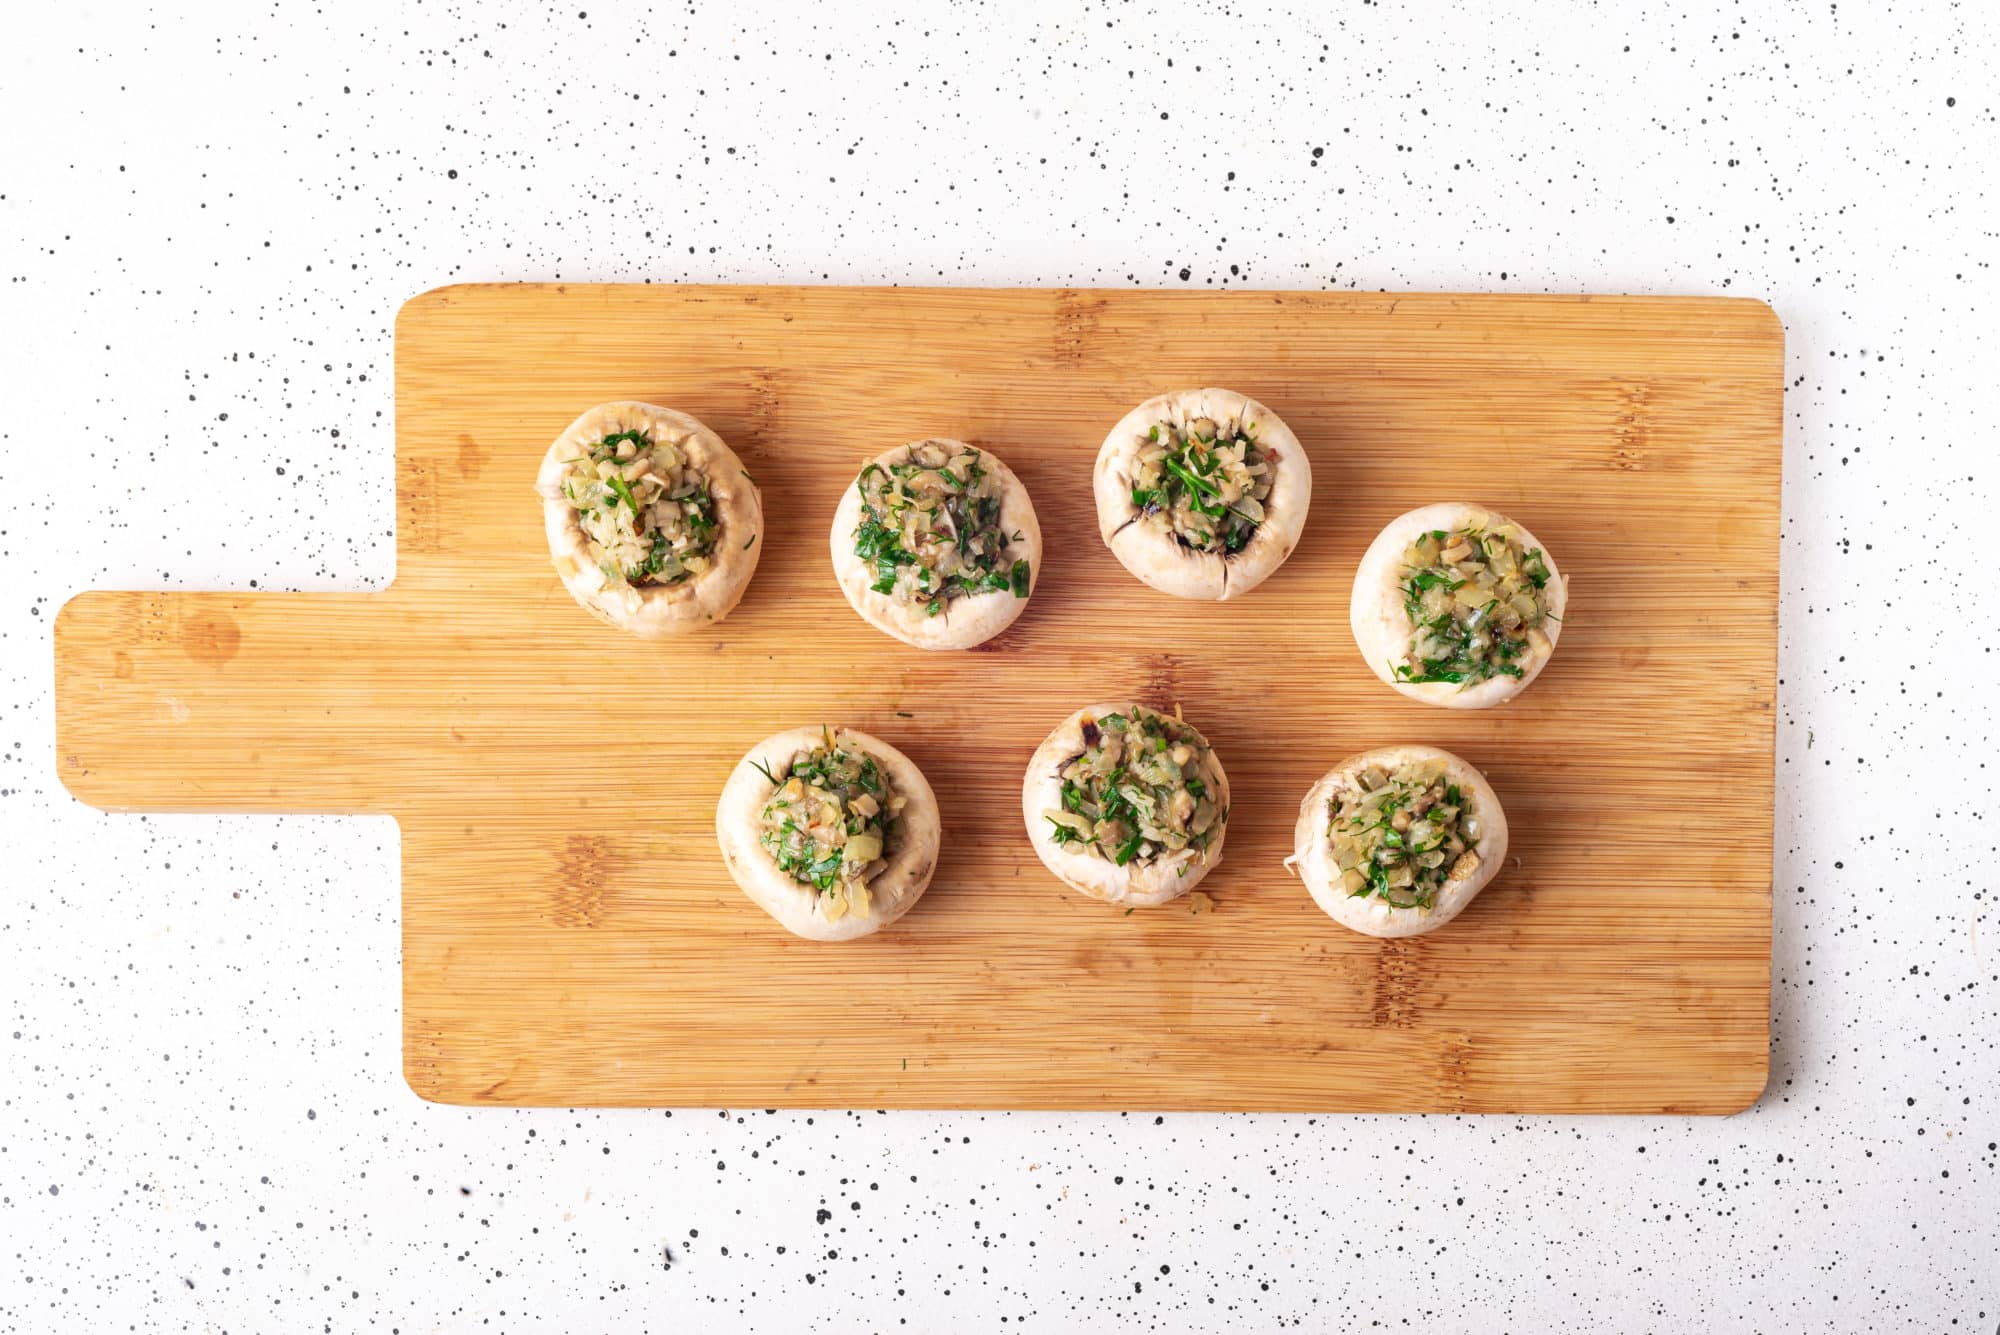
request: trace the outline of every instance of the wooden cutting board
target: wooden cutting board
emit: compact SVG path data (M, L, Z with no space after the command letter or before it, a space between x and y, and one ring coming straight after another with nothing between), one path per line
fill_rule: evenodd
M402 829L405 1071L418 1094L458 1103L1730 1113L1759 1096L1767 1064L1782 332L1770 308L1749 300L1307 293L494 285L442 288L408 302L396 321L399 575L378 595L86 593L64 607L55 631L59 770L74 794L102 808L391 812ZM573 604L548 566L532 479L545 446L582 408L620 397L692 411L729 439L761 482L769 533L749 596L725 624L674 643L642 643L595 622ZM747 746L778 728L827 720L879 733L918 761L945 802L945 850L929 897L890 931L841 946L792 939L748 902L725 875L711 828L717 791ZM1214 383L1252 394L1283 415L1312 453L1316 491L1305 537L1284 569L1240 603L1184 604L1138 585L1096 538L1088 479L1101 437L1129 406L1159 391ZM1047 570L1025 617L979 651L925 655L880 635L849 610L830 575L826 530L862 457L925 435L956 435L1002 455L1030 486L1048 539ZM1366 670L1346 628L1353 567L1380 524L1415 504L1463 496L1528 523L1574 581L1560 653L1525 696L1497 710L1459 714L1403 700ZM1045 732L1074 707L1122 696L1184 710L1220 750L1237 800L1210 914L1179 905L1127 913L1066 891L1036 861L1017 809L1022 767ZM1432 936L1383 942L1340 929L1283 868L1299 797L1335 759L1406 739L1446 745L1486 770L1514 828L1510 865L1459 920Z

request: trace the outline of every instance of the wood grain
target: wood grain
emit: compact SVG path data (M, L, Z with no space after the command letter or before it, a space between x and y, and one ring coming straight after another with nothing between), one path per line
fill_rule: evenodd
M397 319L398 578L377 595L84 594L56 625L59 770L78 797L109 809L390 811L403 826L405 1071L424 1097L464 1103L929 1107L1732 1112L1757 1097L1766 1075L1782 344L1770 309L1744 300L1140 291L471 286L422 294ZM585 406L627 396L692 411L731 441L762 484L770 534L746 602L711 634L647 644L597 624L571 603L547 564L531 480L545 445ZM843 721L890 739L921 765L946 803L946 849L930 896L888 933L836 947L787 937L734 889L713 844L712 806L729 768L752 742L783 726ZM1316 492L1305 538L1285 568L1241 603L1180 604L1128 577L1094 536L1088 467L1108 424L1150 394L1209 382L1251 393L1281 413L1313 454ZM1533 689L1505 708L1467 716L1406 701L1372 679L1345 627L1353 566L1380 523L1415 504L1459 496L1515 514L1551 546L1574 585L1561 651ZM846 607L828 569L824 531L861 458L925 435L955 435L1002 454L1032 490L1050 547L1041 587L1022 621L979 651L926 655L874 632ZM1015 805L1022 765L1047 729L1078 704L1124 695L1184 710L1220 749L1237 801L1211 915L1178 905L1126 914L1066 892L1033 858ZM1332 924L1281 866L1300 794L1337 757L1396 740L1441 743L1483 767L1507 804L1517 859L1458 922L1430 937L1377 942Z

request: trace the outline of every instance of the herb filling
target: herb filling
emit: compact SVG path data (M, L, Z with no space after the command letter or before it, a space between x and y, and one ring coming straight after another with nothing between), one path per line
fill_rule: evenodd
M641 429L609 434L566 461L561 492L574 511L609 585L645 588L674 585L710 570L719 530L715 502L707 477L680 446L666 440L654 441Z
M1355 778L1354 785L1328 801L1328 834L1344 892L1353 897L1378 896L1393 907L1430 909L1445 883L1470 877L1482 862L1471 846L1480 838L1481 821L1472 797L1447 779L1444 761L1423 760L1404 763L1391 773L1375 765L1364 768Z
M1061 809L1044 812L1054 843L1122 865L1194 851L1205 861L1210 843L1228 818L1228 808L1217 805L1222 776L1210 746L1186 723L1140 708L1129 714L1112 714L1082 723L1085 749L1059 767ZM1184 876L1197 858L1183 857L1180 870Z
M883 868L900 835L901 813L908 799L896 794L877 761L856 747L844 744L827 731L821 744L795 756L776 773L758 766L776 788L759 814L759 841L784 873L821 894L823 910L830 919L869 911L868 880Z
M856 482L863 513L854 535L856 555L874 567L873 590L937 616L954 600L994 592L1011 592L1016 599L1030 596L1030 562L1014 555L1025 535L1003 531L995 476L983 463L980 451L930 440L909 447L902 463L867 465Z
M1272 476L1269 460L1253 438L1255 425L1200 418L1179 427L1164 421L1153 426L1137 458L1131 499L1145 520L1167 531L1186 548L1203 552L1238 553L1249 543L1266 516L1263 502L1271 494Z
M1404 552L1402 589L1405 610L1413 630L1408 662L1393 666L1399 682L1473 684L1497 676L1523 677L1519 660L1531 650L1545 653L1549 642L1540 627L1551 620L1543 593L1552 575L1540 549L1523 550L1516 527L1506 525L1427 531Z

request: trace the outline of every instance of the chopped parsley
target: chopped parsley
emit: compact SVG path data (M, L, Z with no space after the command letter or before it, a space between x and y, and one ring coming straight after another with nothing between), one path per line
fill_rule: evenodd
M1054 842L1123 866L1174 858L1182 874L1203 859L1229 814L1214 798L1223 785L1220 767L1207 743L1195 729L1180 720L1136 706L1130 711L1084 720L1084 749L1059 767L1059 809L1045 812Z
M849 909L866 908L866 882L896 845L904 799L896 794L876 759L828 729L821 744L794 756L776 773L754 760L750 761L775 788L759 813L759 842L784 874L824 895L841 895Z
M1458 786L1448 780L1442 759L1409 761L1391 771L1375 765L1366 766L1328 802L1328 835L1343 890L1352 898L1378 897L1395 908L1431 909L1445 884L1474 874L1481 862L1473 848L1480 836L1480 814Z
M901 453L901 463L866 465L856 481L863 513L854 533L854 553L872 569L871 589L939 615L955 600L1003 591L1023 600L1029 596L1033 577L1028 560L1018 554L1025 535L1004 530L997 476L980 451L954 442L934 440L916 443Z
M1254 439L1254 423L1220 422L1202 418L1178 426L1168 421L1153 425L1137 458L1131 494L1134 507L1189 549L1233 555L1247 546L1266 517L1263 502L1270 496L1272 481L1270 461Z
M610 433L566 462L561 482L562 495L575 512L591 552L610 583L639 587L672 585L700 575L711 567L720 523L714 499L703 472L680 445L636 429Z
M1514 526L1502 524L1425 532L1403 553L1403 607L1412 629L1408 661L1391 665L1397 680L1410 683L1450 683L1469 685L1500 676L1523 677L1523 661L1548 644L1539 627L1550 618L1543 595L1551 575L1541 549L1524 550Z

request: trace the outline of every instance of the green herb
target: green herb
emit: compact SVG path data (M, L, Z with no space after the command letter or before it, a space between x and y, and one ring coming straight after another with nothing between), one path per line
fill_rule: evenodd
M1443 761L1411 761L1388 773L1372 767L1328 803L1327 837L1346 892L1351 897L1378 897L1395 908L1430 908L1474 843L1465 822L1474 814L1457 785L1446 782Z
M1208 798L1209 786L1200 776L1210 762L1207 746L1187 724L1145 709L1087 720L1083 732L1084 750L1058 768L1059 799L1063 812L1088 822L1085 828L1054 820L1072 832L1059 841L1086 845L1089 852L1119 866L1167 855L1179 855L1178 864L1188 864L1187 850L1205 857L1212 832L1227 816Z
M1403 683L1467 685L1502 676L1521 678L1526 672L1517 662L1530 648L1529 632L1546 617L1538 594L1549 578L1538 549L1523 554L1510 529L1432 530L1420 536L1405 553L1401 592L1412 631L1409 661L1391 664L1393 678ZM1474 578L1483 597L1475 605L1463 601L1461 592ZM1461 560L1446 563L1443 553L1463 544L1468 550ZM1518 600L1524 592L1533 606L1533 615L1524 613Z
M914 563L916 558L901 547L898 533L885 527L874 514L865 512L854 537L856 556L875 565L877 577L872 586L877 593L888 593L896 584L898 566Z
M1262 523L1262 508L1246 509L1244 501L1256 506L1269 492L1269 473L1252 474L1249 470L1265 462L1247 424L1235 436L1205 436L1155 424L1147 439L1168 444L1165 454L1141 466L1131 489L1134 506L1146 514L1162 516L1168 530L1189 547L1232 554L1246 547ZM1224 483L1244 500L1225 501Z
M761 810L759 841L782 872L824 894L858 882L864 868L888 853L897 830L892 793L874 758L840 747L825 729L825 743L790 761L787 778L780 784L768 769L757 766L777 788ZM857 839L872 841L873 848L854 853L851 847Z
M608 582L635 585L665 585L680 582L706 569L719 531L713 499L699 470L679 459L669 466L650 453L659 448L642 431L630 430L607 434L571 463L562 484L563 495L576 510L591 514L589 541ZM655 478L666 481L669 488L660 504L642 504L622 471L633 463L653 456ZM612 550L644 552L636 561L621 568L609 555ZM610 475L599 478L600 468Z
M1135 828L1125 843L1120 846L1114 855L1114 862L1120 866L1126 865L1137 852L1143 841L1143 835Z
M638 584L652 579L660 574L671 554L668 544L656 538L647 555L639 564L624 571L623 576L628 583Z
M717 525L713 515L713 497L703 488L682 499L681 503L684 515L683 522L698 539L708 535Z
M1521 568L1538 590L1546 586L1551 576L1541 549L1534 549L1525 554L1521 562Z
M955 452L935 441L913 445L899 463L864 466L855 483L863 504L854 537L856 556L873 567L872 590L891 596L901 587L912 590L911 601L923 601L927 615L938 615L954 600L1010 590L1018 597L1028 597L1031 572L1025 559L1014 557L1008 548L1025 540L1020 533L1009 534L1000 527L1001 501L988 484L991 476L978 450ZM918 572L909 583L900 571L908 565Z
M1213 484L1199 476L1183 462L1169 455L1163 462L1163 466L1172 474L1204 497L1216 497L1220 494ZM1203 513L1212 513L1204 508Z
M636 516L639 507L628 484L620 474L615 473L606 480L610 488L630 511Z

